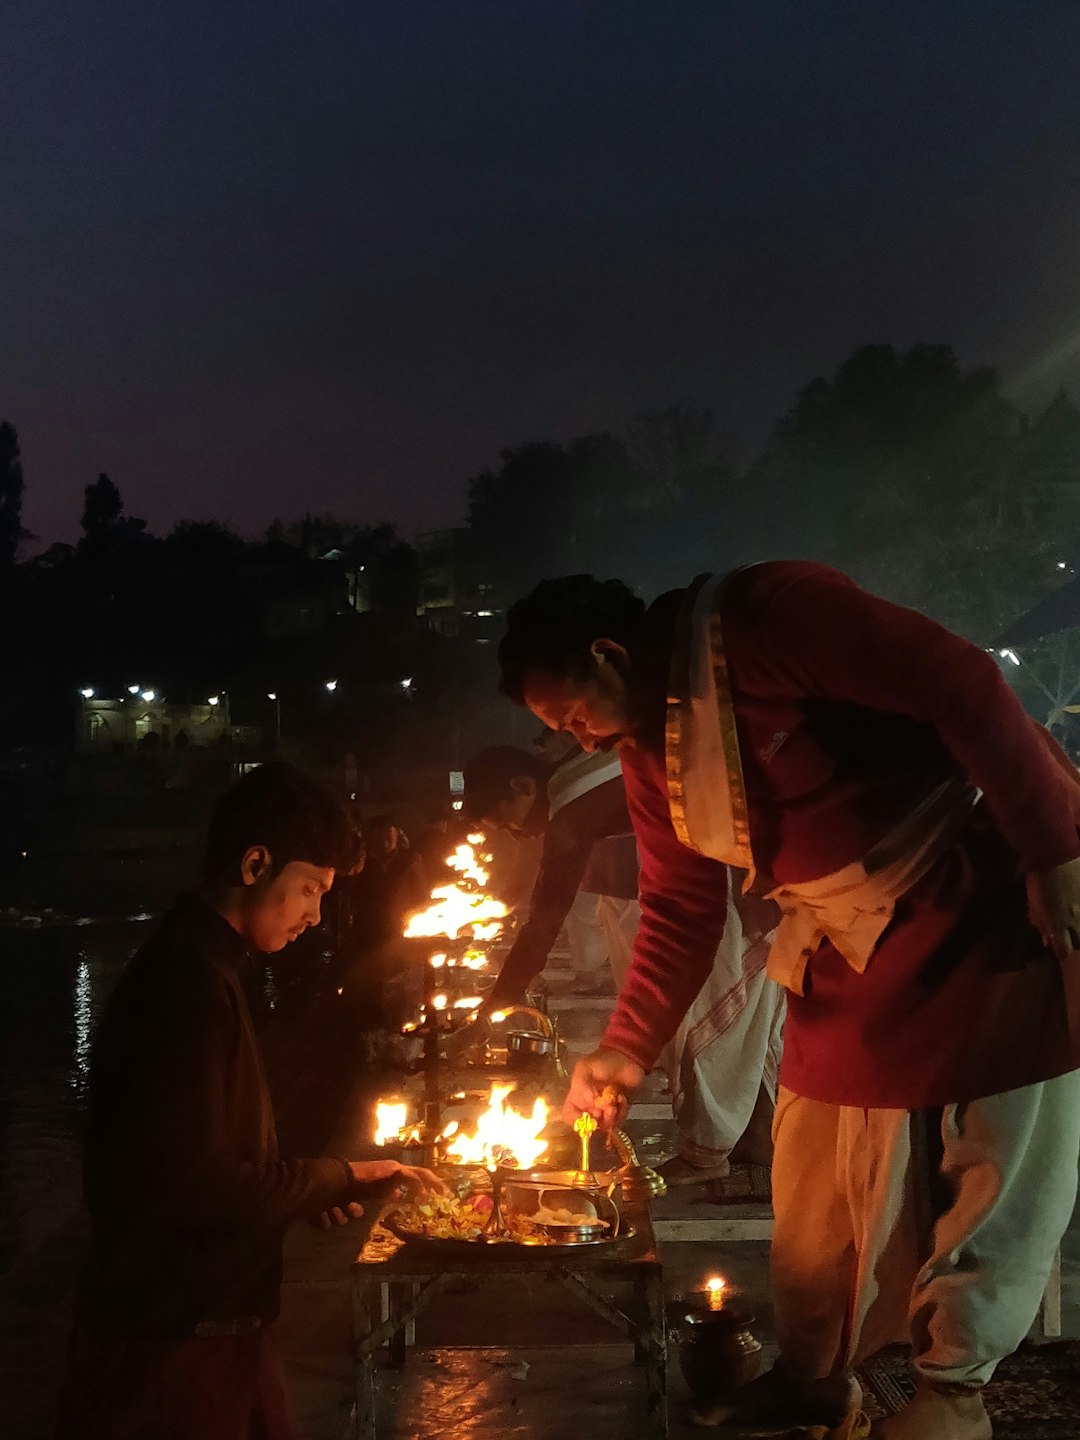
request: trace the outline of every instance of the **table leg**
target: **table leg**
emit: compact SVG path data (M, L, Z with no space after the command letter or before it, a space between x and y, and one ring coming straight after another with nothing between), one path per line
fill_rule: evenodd
M389 1314L396 1323L388 1341L389 1359L388 1363L392 1368L399 1369L405 1365L408 1340L407 1332L411 1322L401 1322L399 1318L404 1307L400 1303L404 1295L412 1289L398 1282L390 1282L389 1287Z
M637 1276L633 1283L633 1315L635 1323L634 1342L634 1366L646 1366L650 1355L646 1336L650 1322L647 1295L647 1281Z
M662 1273L647 1278L644 1283L647 1324L644 1339L647 1350L646 1369L646 1385L647 1407L646 1434L650 1440L668 1440L667 1358L667 1334L665 1298Z
M355 1440L376 1440L375 1417L374 1353L361 1344L378 1324L378 1288L374 1282L364 1279L355 1279L353 1289L354 1383L355 1389Z

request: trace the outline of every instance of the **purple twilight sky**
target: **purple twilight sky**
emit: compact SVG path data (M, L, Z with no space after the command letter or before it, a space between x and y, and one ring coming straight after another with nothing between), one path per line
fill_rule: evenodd
M45 541L75 537L83 487L104 469L158 533L180 518L221 518L255 534L272 518L328 509L359 520L392 519L407 534L463 516L465 481L507 445L620 425L639 408L687 399L706 404L752 448L800 385L866 341L951 340L966 363L995 362L1020 402L1037 406L1063 381L1080 393L1080 13L1074 1L758 0L604 0L325 0L317 5L101 0L95 7L20 0L4 8L0 54L0 272L0 415L18 426L27 480L25 523Z

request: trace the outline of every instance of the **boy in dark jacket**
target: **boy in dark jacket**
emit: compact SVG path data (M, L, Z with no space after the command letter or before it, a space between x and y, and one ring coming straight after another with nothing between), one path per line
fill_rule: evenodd
M380 1180L438 1186L435 1176L386 1161L353 1163L344 1158L284 1159L279 1155L272 1106L241 978L248 950L276 953L319 920L321 898L357 858L359 840L335 799L290 766L273 763L249 773L221 799L210 827L201 891L182 896L126 968L102 1020L92 1060L83 1188L92 1223L91 1247L79 1289L67 1384L61 1397L58 1433L62 1437L195 1440L293 1440L280 1364L269 1327L278 1314L284 1229L297 1218L345 1223L364 1191Z

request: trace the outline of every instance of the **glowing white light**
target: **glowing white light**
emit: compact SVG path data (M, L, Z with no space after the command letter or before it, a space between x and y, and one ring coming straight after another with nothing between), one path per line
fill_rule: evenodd
M141 691L141 697L144 702L150 703L154 701L156 697L156 693L153 689Z
M448 998L445 994L440 993L432 996L432 1005L435 1010L440 1011L447 1009Z
M272 701L277 701L278 697L277 692L267 692L267 698Z
M1016 666L1020 666L1021 662L1020 658L1014 650L1009 648L1005 648L998 651L1000 658L1005 659Z
M408 1120L408 1111L406 1102L393 1100L378 1102L376 1108L376 1128L374 1136L374 1143L381 1146L398 1139Z
M325 682L325 687L327 691L331 693L335 692L338 686L338 681L334 679Z
M1057 568L1060 570L1065 570L1067 567L1067 562L1063 561L1057 561Z
M140 689L140 685L132 685L127 687L128 693L134 696L138 694Z
M83 698L88 700L94 698L95 694L95 690L91 687L85 687L80 690L80 693Z
M463 997L454 1001L454 1009L473 1010L479 1007L482 1002L482 997L475 996Z
M412 687L412 677L402 678L400 682L401 689L406 691Z
M208 697L208 704L212 707L218 706L220 702L220 696L216 695Z
M478 617L489 618L493 616L494 612L489 609L479 609L476 613Z

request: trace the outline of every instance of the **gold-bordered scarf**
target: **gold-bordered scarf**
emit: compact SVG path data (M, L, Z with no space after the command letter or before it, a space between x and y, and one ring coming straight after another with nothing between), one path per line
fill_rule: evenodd
M748 807L723 636L722 606L727 576L701 575L688 588L676 622L666 714L665 753L670 814L678 839L690 848L747 872L744 889L748 889L754 876Z

